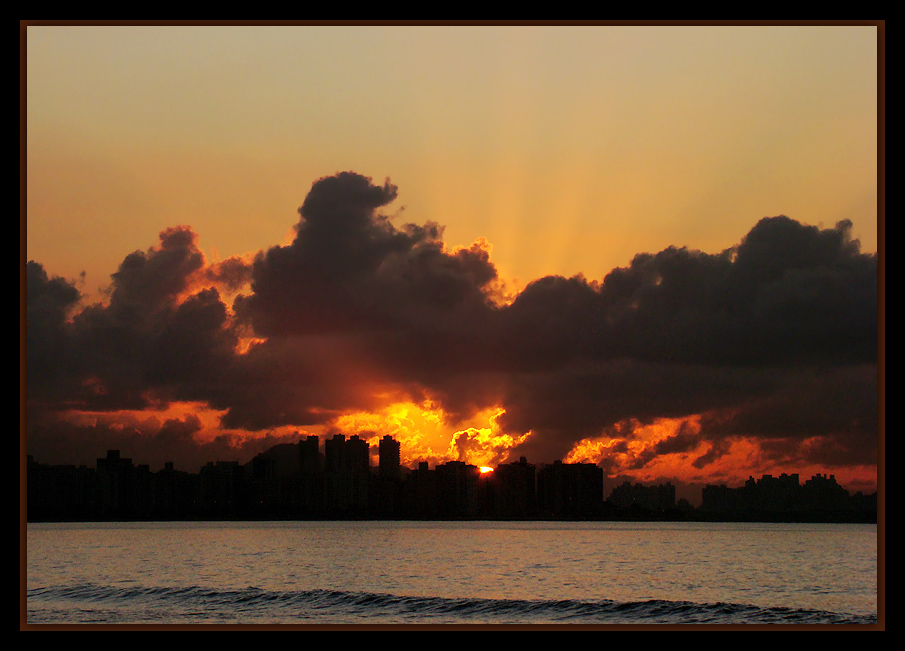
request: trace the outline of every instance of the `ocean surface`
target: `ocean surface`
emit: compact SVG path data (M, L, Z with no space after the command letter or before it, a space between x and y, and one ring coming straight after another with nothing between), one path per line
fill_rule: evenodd
M442 625L511 624L877 624L878 607L877 525L869 524L522 522L198 522L189 523L81 523L27 524L27 624L335 624L339 625L420 624Z

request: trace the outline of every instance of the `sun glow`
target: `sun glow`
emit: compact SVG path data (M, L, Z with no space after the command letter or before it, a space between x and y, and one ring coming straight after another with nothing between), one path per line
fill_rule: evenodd
M356 434L367 441L374 449L384 435L390 435L401 443L401 462L411 467L424 460L435 465L451 461L460 461L492 469L492 465L505 461L511 448L523 442L531 434L513 435L501 431L498 420L505 411L499 407L488 408L463 421L457 422L439 406L429 400L422 403L406 402L395 403L378 412L357 412L341 416L330 423L329 428L348 435Z

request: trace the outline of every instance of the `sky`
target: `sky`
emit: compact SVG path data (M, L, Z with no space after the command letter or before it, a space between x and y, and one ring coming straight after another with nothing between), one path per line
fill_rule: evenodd
M30 25L25 30L26 218L22 267L26 315L28 452L44 463L92 463L112 447L156 469L168 460L191 472L208 460L246 460L264 448L310 434L394 435L409 464L457 459L485 466L519 459L599 462L610 479L734 484L760 474L829 472L852 490L876 490L878 455L878 29L872 25L794 26L82 26Z

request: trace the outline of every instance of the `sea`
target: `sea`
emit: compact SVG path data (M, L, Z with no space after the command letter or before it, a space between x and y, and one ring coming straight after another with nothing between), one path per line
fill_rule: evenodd
M28 523L26 534L26 625L232 625L377 627L406 625L439 627L621 625L834 625L875 627L878 623L878 540L876 524L629 522L562 522L285 521L281 522Z

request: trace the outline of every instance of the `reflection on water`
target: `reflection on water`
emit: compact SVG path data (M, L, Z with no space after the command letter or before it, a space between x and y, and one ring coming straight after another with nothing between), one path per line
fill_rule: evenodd
M29 609L59 614L60 601L82 598L61 590L77 588L106 596L107 602L121 604L125 594L144 600L168 595L167 617L172 617L176 597L204 589L217 594L250 594L269 602L283 600L295 604L279 616L287 619L322 602L324 595L372 595L371 599L479 600L483 603L546 603L570 600L584 604L658 602L672 606L682 603L735 605L877 616L877 525L725 523L271 522L241 523L28 524L28 573Z

